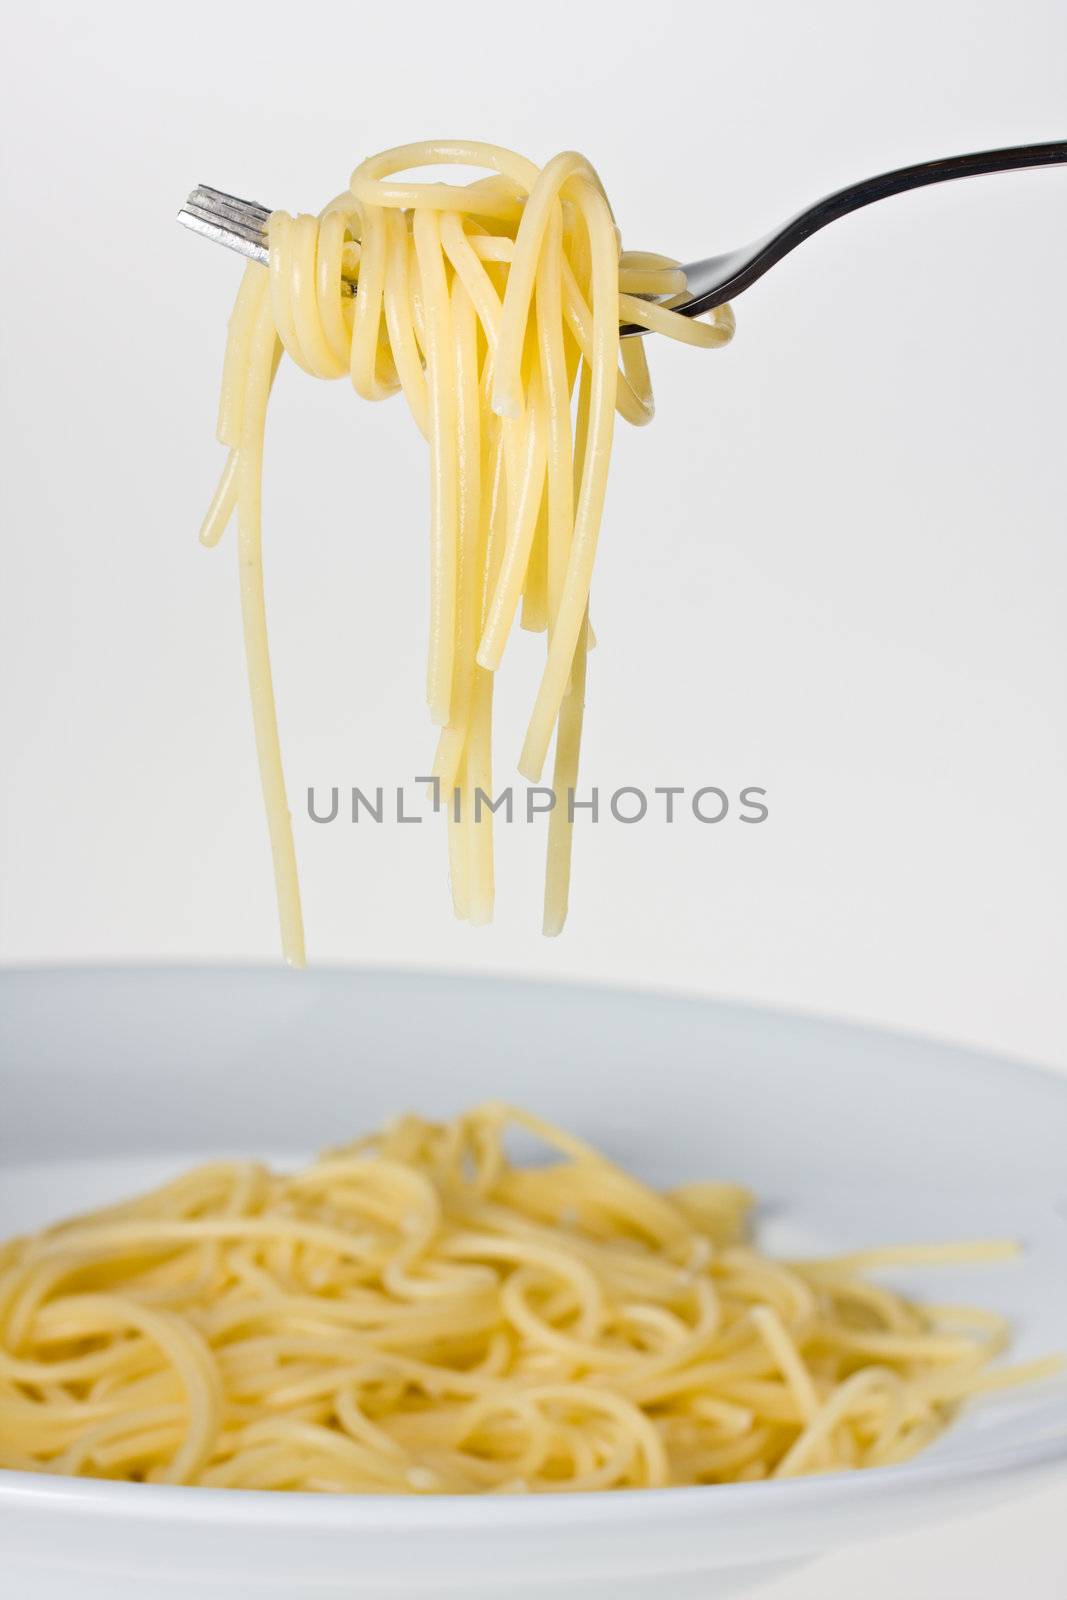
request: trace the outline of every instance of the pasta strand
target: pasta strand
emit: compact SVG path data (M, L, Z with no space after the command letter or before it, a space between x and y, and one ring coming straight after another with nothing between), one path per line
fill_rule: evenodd
M652 392L642 340L620 341L619 322L632 322L693 345L712 349L728 342L735 327L728 306L701 322L684 318L670 303L685 291L684 272L668 256L624 251L600 179L583 155L564 151L541 169L511 151L472 141L440 141L398 147L362 162L318 217L274 212L268 222L269 266L248 265L230 321L217 432L230 454L199 534L206 546L217 543L234 511L238 518L246 656L286 960L303 965L304 945L292 828L285 795L267 644L261 557L261 472L267 399L281 353L320 379L348 376L362 398L379 401L401 391L430 453L430 589L427 699L431 721L441 729L432 771L445 791L454 908L475 924L490 920L493 902L492 811L476 802L491 773L492 683L514 625L546 634L547 659L517 766L521 776L538 783L553 737L556 747L543 931L558 934L567 916L572 838L568 801L577 779L587 666L590 586L605 501L616 411L635 426L652 418ZM413 166L458 165L487 169L489 175L467 184L417 182L404 175ZM491 472L494 486L488 499L481 482Z

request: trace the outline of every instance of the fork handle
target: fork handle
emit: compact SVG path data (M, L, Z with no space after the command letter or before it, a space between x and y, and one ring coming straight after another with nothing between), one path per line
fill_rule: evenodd
M1052 141L932 160L897 169L856 183L825 197L786 225L786 232L797 229L797 243L830 222L876 201L913 189L965 177L1040 166L1067 163L1067 141Z
M970 176L1067 163L1067 141L1053 141L947 157L903 167L859 181L826 196L793 217L784 226L749 247L733 253L734 259L719 257L687 267L693 298L677 308L688 315L697 315L736 297L803 241L833 221L873 203L913 189ZM701 267L706 269L707 290L701 290Z

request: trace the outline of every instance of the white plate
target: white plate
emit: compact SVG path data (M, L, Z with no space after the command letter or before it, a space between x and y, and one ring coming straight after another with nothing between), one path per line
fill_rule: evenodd
M676 998L400 973L147 969L0 972L0 1056L4 1075L0 1137L0 1235L106 1200L210 1153L290 1153L295 1159L407 1107L446 1114L486 1096L519 1101L587 1135L655 1182L719 1175L749 1183L765 1201L763 1240L771 1246L840 1249L864 1243L1017 1235L1027 1246L1021 1263L896 1275L894 1281L936 1300L970 1299L1011 1313L1020 1357L1067 1347L1067 1080L938 1044L807 1019ZM836 1545L974 1509L1067 1466L1067 1384L1055 1382L974 1408L926 1455L908 1466L779 1483L595 1495L452 1499L286 1495L112 1484L0 1472L0 1545L9 1593L41 1600L229 1600L387 1595L513 1595L519 1600L731 1595Z

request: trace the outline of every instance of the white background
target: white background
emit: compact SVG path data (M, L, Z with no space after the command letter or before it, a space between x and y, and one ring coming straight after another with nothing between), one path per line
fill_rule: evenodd
M768 788L767 824L580 826L570 927L553 943L539 936L542 836L528 827L499 828L498 920L486 931L452 922L440 827L314 827L303 812L306 786L409 783L433 749L422 701L426 603L425 460L401 402L369 409L347 391L283 370L272 409L266 482L268 590L279 701L312 959L490 969L671 986L924 1030L1062 1066L1067 1052L1065 993L1064 372L1067 368L1067 170L988 178L911 195L833 225L743 297L730 350L653 349L659 416L644 434L620 428L597 579L583 783ZM240 264L175 227L176 206L200 179L290 210L315 210L374 149L432 135L488 138L540 159L574 145L598 165L629 245L693 257L738 245L840 183L919 158L1065 135L1067 14L1055 0L1008 3L616 4L199 4L40 4L9 21L3 74L3 624L0 628L0 731L7 760L0 806L0 959L272 958L277 935L240 652L233 547L202 551L195 532L222 458L212 434L223 337ZM959 1537L929 1535L869 1566L850 1555L780 1593L990 1597L1007 1591L1006 1550L1024 1545L1032 1600L1060 1593L1051 1499ZM544 642L518 634L504 666L496 777L508 782Z

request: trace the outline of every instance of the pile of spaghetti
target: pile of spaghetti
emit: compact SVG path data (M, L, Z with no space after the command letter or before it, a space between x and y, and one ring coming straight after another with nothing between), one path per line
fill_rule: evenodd
M441 729L432 772L448 798L450 875L456 913L476 924L491 919L494 896L492 813L476 796L492 797L491 730L493 683L513 623L547 634L547 659L519 761L520 774L537 783L556 735L543 927L558 934L568 911L572 819L568 798L576 788L590 630L587 607L617 412L636 425L651 420L652 397L642 338L620 339L620 321L709 348L727 343L735 325L728 305L699 322L672 309L687 287L678 263L661 256L624 251L599 178L583 156L564 152L540 170L522 157L488 144L451 142L407 145L365 161L320 216L274 213L269 220L269 269L253 262L246 270L230 325L217 436L231 451L200 537L214 545L236 508L245 639L258 754L273 855L285 955L297 966L305 960L300 898L268 655L261 554L261 477L267 401L282 351L314 377L348 377L362 398L379 401L400 390L429 446L431 499L428 700L431 718ZM402 181L395 174L435 163L487 168L491 176L467 185Z
M8 1244L0 1253L0 1466L152 1482L299 1490L452 1493L585 1490L741 1481L901 1462L939 1434L964 1396L1041 1375L1051 1364L989 1369L1007 1334L1002 1318L974 1309L917 1305L865 1279L861 1269L886 1263L997 1254L998 1246L902 1250L787 1265L760 1255L744 1241L749 1195L732 1185L695 1183L664 1194L650 1189L586 1145L524 1113L489 1104L442 1126L410 1116L287 1177L249 1161L208 1164L143 1197ZM504 1138L513 1127L552 1146L550 1161L521 1167L508 1160Z

